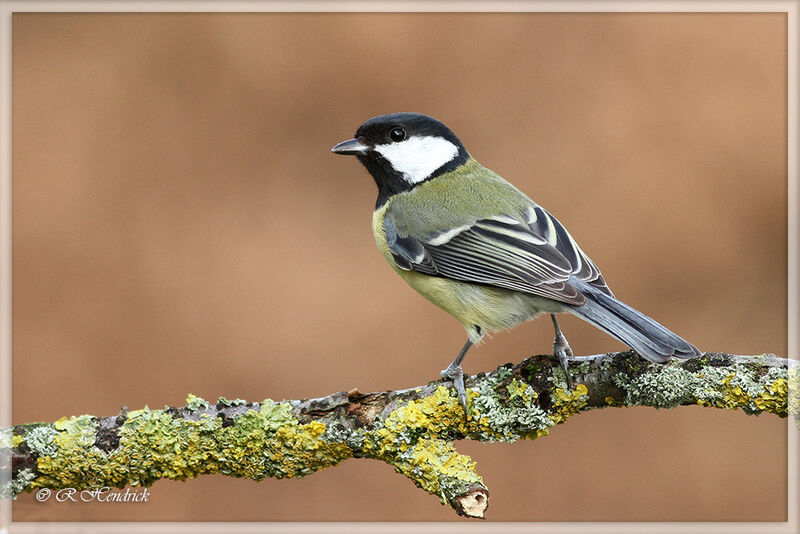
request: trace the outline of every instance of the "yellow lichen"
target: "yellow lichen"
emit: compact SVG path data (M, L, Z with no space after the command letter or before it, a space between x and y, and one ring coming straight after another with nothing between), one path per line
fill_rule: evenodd
M788 384L785 379L780 378L769 385L760 396L756 397L753 401L758 408L760 410L775 414L784 417L787 415L788 407Z
M568 393L561 388L556 388L554 393L555 399L551 412L549 416L555 424L563 423L573 415L579 412L588 403L588 388L583 384L578 384L575 388Z
M529 439L531 440L536 439L543 436L549 435L549 429L545 428L541 429L538 429L534 431L527 433L524 437L525 439Z
M722 393L723 397L720 403L721 407L728 409L732 409L748 405L751 399L738 385L731 385L731 380L737 375L731 374L722 379L722 384L723 388Z
M605 402L607 406L616 407L621 407L625 406L625 403L612 396L608 396L604 397L604 402Z
M475 464L470 457L457 453L446 435L454 433L468 434L471 426L489 423L476 421L467 422L461 405L450 393L449 389L440 386L430 395L422 399L412 401L398 408L387 417L382 428L367 434L363 449L368 456L384 460L394 466L396 470L411 478L416 484L430 493L442 494L442 476L458 484L481 483L481 478L475 471ZM477 394L469 390L468 399L474 398Z
M509 399L513 399L515 397L521 397L524 402L529 402L538 396L535 391L526 384L515 378L506 387L509 394Z
M700 398L696 401L699 406L712 406L727 409L743 408L755 413L766 412L785 417L789 411L789 384L785 378L779 378L768 384L763 386L760 391L755 392L752 388L747 392L739 385L732 383L736 376L735 374L729 374L721 380L720 387L721 399L706 399Z
M105 454L99 449L93 446L95 440L96 420L92 416L85 415L80 417L62 418L54 423L54 429L61 431L53 437L53 442L58 452L55 457L47 456L39 457L37 461L37 469L43 475L31 482L31 487L54 485L61 487L86 487L84 481L97 484L97 488L103 485L116 485L103 483L108 474L105 469L106 463Z
M302 425L292 416L290 404L265 401L259 411L250 410L238 417L233 425L223 428L222 419L203 414L198 421L179 418L164 410L138 410L129 413L119 432L119 445L107 454L94 445L97 422L90 416L58 420L53 426L60 432L53 438L58 451L55 455L39 457L37 466L42 475L31 486L52 486L80 488L110 486L125 483L148 484L160 478L181 480L203 474L217 473L259 479L267 477L301 477L352 456L352 450L343 443L332 443L320 438L327 426L317 421Z

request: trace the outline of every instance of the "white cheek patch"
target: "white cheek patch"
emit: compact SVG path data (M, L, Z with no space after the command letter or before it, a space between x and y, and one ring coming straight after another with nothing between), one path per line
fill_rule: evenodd
M458 153L458 146L441 137L426 136L428 137L412 137L403 141L382 145L376 145L373 149L387 159L395 170L402 174L405 180L411 184L416 184L426 179L435 171L453 159Z

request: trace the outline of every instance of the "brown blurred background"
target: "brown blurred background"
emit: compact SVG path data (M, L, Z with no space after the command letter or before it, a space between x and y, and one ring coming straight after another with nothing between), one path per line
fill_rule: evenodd
M479 161L503 175L560 218L601 268L617 295L708 351L786 354L786 18L779 14L15 14L13 20L13 422L20 423L80 414L112 415L122 407L182 405L188 392L205 397L302 398L353 388L369 391L415 386L436 378L466 339L461 325L405 286L378 254L370 230L376 187L356 160L330 155L329 149L372 115L413 110L436 116L452 128ZM672 410L610 409L579 416L541 440L502 444L459 443L459 449L472 456L491 491L490 521L714 520L781 521L786 519L786 421L695 407ZM353 460L301 480L246 481L218 476L154 484L147 504L40 504L27 494L14 503L15 521L159 520L163 521L456 520L453 512L378 461ZM551 349L552 325L543 319L497 336L468 355L464 370L473 373ZM569 316L561 323L577 355L624 348L612 338Z

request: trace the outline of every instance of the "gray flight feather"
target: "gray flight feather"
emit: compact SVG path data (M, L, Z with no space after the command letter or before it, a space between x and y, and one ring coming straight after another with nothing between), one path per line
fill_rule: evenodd
M579 280L571 281L586 298L584 306L569 308L570 312L611 335L632 348L643 357L651 361L661 363L668 361L672 357L687 359L699 356L701 352L695 347L652 319L634 309L586 283Z

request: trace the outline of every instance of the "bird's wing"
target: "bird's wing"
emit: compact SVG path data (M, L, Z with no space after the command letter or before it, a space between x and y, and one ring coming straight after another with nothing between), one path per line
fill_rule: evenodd
M535 234L544 236L570 263L573 269L572 274L577 278L589 284L610 296L614 296L598 268L584 252L562 224L553 216L541 207L528 208L526 222Z
M610 295L611 293L596 266L581 250L563 226L542 208L537 206L528 209L524 220L504 215L498 215L477 220L472 223L422 238L399 234L391 218L387 216L384 221L388 245L396 264L402 269L474 283L489 285L523 292L574 305L582 305L585 297L568 281L573 275Z

